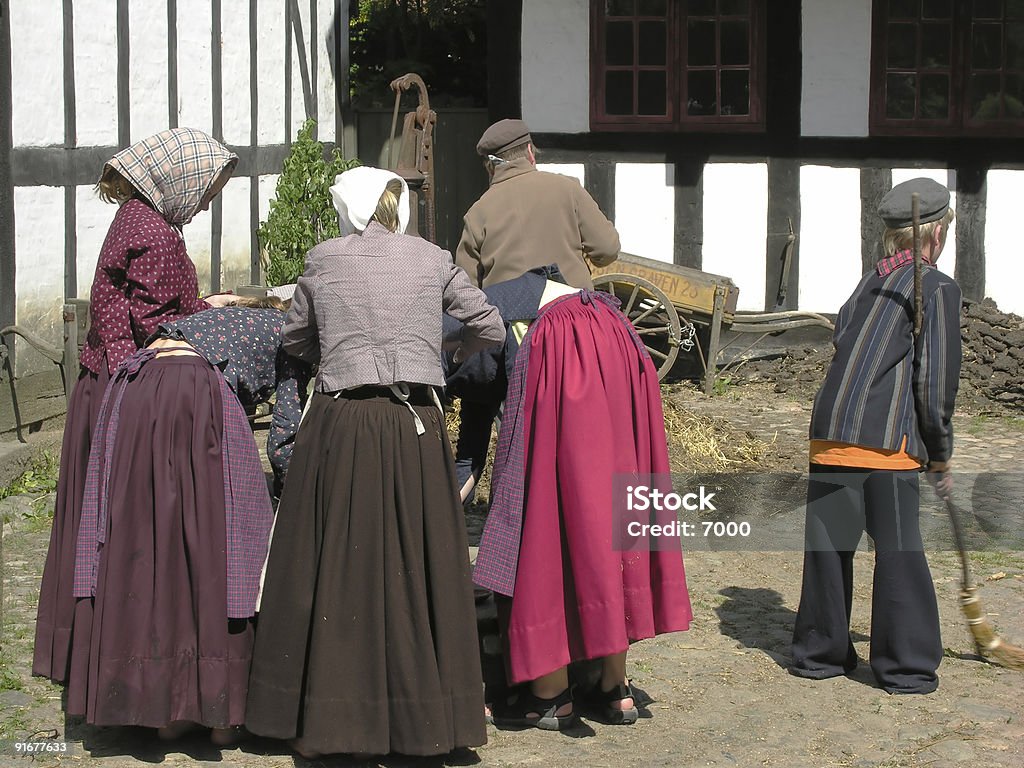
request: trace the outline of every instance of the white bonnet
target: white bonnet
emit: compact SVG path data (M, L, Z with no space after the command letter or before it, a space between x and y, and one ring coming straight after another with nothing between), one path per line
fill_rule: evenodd
M402 188L398 206L399 224L399 233L405 233L409 219L409 195L407 183L392 171L366 166L357 166L337 176L330 191L335 208L338 214L340 232L342 236L362 232L372 217L389 180L397 179L401 182Z

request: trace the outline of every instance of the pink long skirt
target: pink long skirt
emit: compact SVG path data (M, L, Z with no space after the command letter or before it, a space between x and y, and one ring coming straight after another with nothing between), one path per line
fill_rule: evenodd
M585 303L573 295L547 310L532 329L525 394L526 474L522 538L514 593L506 619L508 674L512 683L534 679L575 661L625 652L630 642L688 628L692 616L681 550L616 552L613 539L612 478L615 473L668 473L669 464L657 373L649 357L640 352L621 315L603 304Z

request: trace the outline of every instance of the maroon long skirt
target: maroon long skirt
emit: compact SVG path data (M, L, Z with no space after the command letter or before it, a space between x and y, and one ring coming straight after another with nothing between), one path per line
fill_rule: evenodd
M688 628L692 615L680 550L617 552L613 538L612 478L615 473L664 474L670 470L657 374L649 358L641 355L622 320L610 308L573 297L559 302L538 319L530 344L525 393L526 475L522 535L514 594L505 617L510 682L532 680L573 662L625 652L630 642Z
M76 690L84 690L93 604L91 599L76 599L73 594L76 546L89 453L97 417L109 376L105 359L99 374L82 368L69 402L62 444L55 510L50 539L40 590L35 635L33 674L47 677L60 684L78 676ZM84 714L84 699L68 703L69 714Z
M204 359L190 355L160 357L144 365L125 390L112 457L108 491L106 539L99 558L88 672L86 719L91 724L161 727L180 719L215 728L243 723L253 632L251 621L227 619L226 538L221 440L223 419L219 375ZM68 697L80 694L69 685Z
M324 754L347 753L437 755L486 742L482 686L464 520L455 485L454 464L443 419L422 389L413 398L426 432L418 437L411 411L387 395L352 400L316 394L297 438L272 542L259 619L246 722L253 733L278 738L297 738L302 749Z

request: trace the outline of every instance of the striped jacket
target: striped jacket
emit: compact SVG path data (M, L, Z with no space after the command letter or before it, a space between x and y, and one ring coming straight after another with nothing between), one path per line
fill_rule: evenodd
M913 334L914 295L913 264L900 267L883 276L876 269L865 275L838 315L833 342L836 351L823 383L815 398L810 427L810 439L841 442L874 448L898 451L906 435L906 451L923 462L949 460L953 450L952 414L958 387L961 362L960 315L962 293L954 280L931 266L923 266L924 323L916 346Z

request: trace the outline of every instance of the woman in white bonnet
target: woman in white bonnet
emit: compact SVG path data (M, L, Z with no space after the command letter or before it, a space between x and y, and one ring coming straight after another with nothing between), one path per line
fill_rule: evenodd
M436 755L486 742L483 700L465 530L444 418L433 388L441 386L441 320L443 311L465 322L459 357L505 341L503 320L447 252L418 237L404 234L409 214L407 185L397 174L359 166L339 176L331 190L343 234L310 250L281 334L285 351L319 367L312 404L296 441L289 477L283 492L267 570L251 676L246 724L256 734L287 739L305 757L334 753Z

